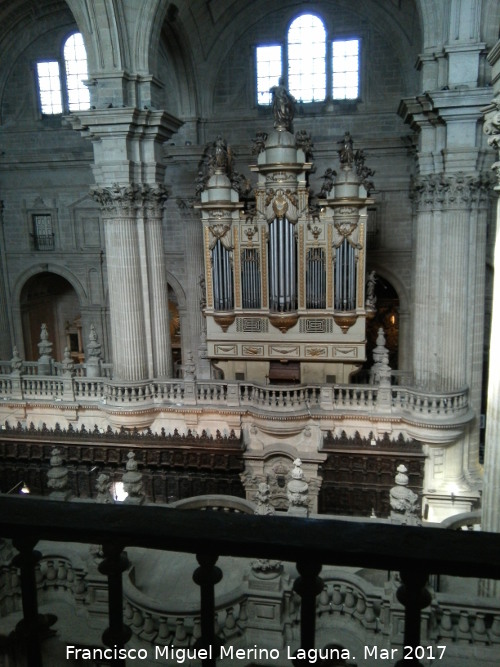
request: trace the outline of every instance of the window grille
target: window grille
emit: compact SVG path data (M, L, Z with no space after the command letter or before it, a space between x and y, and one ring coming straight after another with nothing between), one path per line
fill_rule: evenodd
M87 61L87 57L85 47L81 33L75 33L66 40L64 47L64 59L66 78L66 86L68 98L68 105L69 111L75 111L89 108L90 104L90 98L89 91L83 82L88 78Z
M361 40L357 38L328 40L323 21L317 16L312 14L304 14L297 17L291 24L288 31L285 50L279 45L258 45L255 50L256 84L257 105L268 105L272 103L271 87L278 85L281 76L285 76L285 82L291 94L301 103L309 103L331 99L336 101L347 100L358 100L360 93L360 62Z
M282 51L280 45L270 45L268 46L258 46L256 49L256 66L257 88L257 103L260 105L269 105L273 99L270 90L273 86L277 86L282 75Z
M326 99L326 33L321 19L311 14L304 14L293 21L288 32L288 84L290 93L303 102L311 102Z
M65 111L76 111L90 108L90 92L83 82L88 79L87 58L85 47L81 33L74 33L64 42L61 59L52 61L41 61L36 63L36 70L40 108L43 115L54 115L61 114Z
M62 108L61 85L59 64L56 60L49 62L37 62L37 72L39 96L41 112L47 115L62 114Z
M35 214L32 216L33 222L33 237L35 250L40 251L47 251L54 250L55 247L54 242L54 236L52 222L52 216L49 214Z
M332 67L333 79L332 88L334 100L349 99L351 100L359 98L359 39L352 39L350 40L337 40L332 43Z

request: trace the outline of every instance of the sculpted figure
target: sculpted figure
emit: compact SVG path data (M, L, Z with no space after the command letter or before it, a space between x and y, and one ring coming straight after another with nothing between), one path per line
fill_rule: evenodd
M283 84L283 80L281 77L278 85L271 88L270 91L272 94L272 105L274 117L274 127L278 129L280 128L292 132L294 114L296 100L287 90Z

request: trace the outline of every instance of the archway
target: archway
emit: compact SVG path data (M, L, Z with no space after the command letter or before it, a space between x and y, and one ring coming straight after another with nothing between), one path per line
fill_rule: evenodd
M399 316L400 302L398 294L393 286L388 280L377 274L377 279L375 287L376 307L376 312L374 318L367 320L366 333L367 343L366 348L367 360L365 363L365 368L370 368L373 363L372 352L376 344L378 331L381 327L384 332L386 340L386 346L389 351L389 364L393 370L398 370L399 334Z
M181 377L182 355L181 330L181 323L179 309L179 305L176 293L172 287L168 284L168 297L169 319L172 357L172 364L173 374L176 378Z
M75 362L83 362L83 348L81 332L81 308L77 293L69 281L56 273L44 272L35 275L28 279L21 290L20 297L21 316L24 346L26 360L37 360L39 356L38 345L40 338L41 324L46 323L49 335L49 339L53 344L52 356L57 360L61 360L67 345Z

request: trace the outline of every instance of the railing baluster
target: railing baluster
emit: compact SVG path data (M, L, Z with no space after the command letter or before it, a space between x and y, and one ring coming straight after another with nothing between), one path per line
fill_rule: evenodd
M215 602L214 587L222 578L222 571L214 565L219 557L212 554L200 554L196 556L199 566L193 573L193 581L200 586L201 616L201 637L195 647L207 650L207 658L201 660L203 667L215 667L218 649L221 644L220 640L215 637L214 627L215 609Z
M123 594L122 573L128 568L129 564L128 560L121 546L115 544L105 543L103 547L104 558L97 568L101 573L107 575L108 579L108 608L109 626L104 632L102 636L103 643L108 647L121 649L130 638L132 633L130 628L123 623ZM118 666L126 667L126 660L117 658L113 663Z
M315 562L305 561L298 561L296 565L299 576L294 583L294 590L301 598L301 648L306 651L315 647L316 600L316 597L323 589L324 584L322 579L318 576L321 570L321 564Z
M400 574L402 584L397 591L397 599L404 605L405 609L404 646L411 648L411 654L406 653L407 658L403 657L396 663L396 667L407 667L410 665L423 667L421 662L415 656L415 648L421 645L420 637L421 623L421 610L429 605L431 601L431 596L426 586L428 575L422 572L417 571L411 572L403 570Z
M20 577L23 617L16 630L20 631L25 642L28 667L43 667L40 642L41 620L38 615L37 592L35 573L35 565L41 558L41 554L34 550L37 540L32 538L20 538L14 540L13 545L20 553L13 559L13 564L20 569Z

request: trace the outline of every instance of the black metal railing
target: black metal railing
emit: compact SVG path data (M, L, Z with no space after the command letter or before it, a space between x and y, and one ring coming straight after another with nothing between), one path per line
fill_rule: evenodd
M36 233L31 236L33 237L34 249L38 251L50 251L55 249L55 237L54 233L42 234L38 234Z
M106 646L122 648L130 636L130 629L123 624L122 573L128 567L124 549L131 546L196 554L199 565L193 576L201 591L201 647L212 645L218 640L214 635L214 587L223 574L216 565L219 556L264 558L295 562L300 576L293 587L301 597L301 648L308 650L315 646L315 599L321 588L319 576L322 565L352 566L400 572L402 584L396 596L405 607L404 645L415 648L420 645L420 611L431 602L426 589L427 575L433 574L500 579L500 534L330 520L306 519L285 516L265 517L233 513L176 510L157 506L107 505L0 496L0 537L11 538L18 551L17 561L20 571L25 633L29 667L42 667L35 573L37 559L36 544L39 540L102 544L104 557L99 568L108 578L108 629L104 632L103 641ZM202 661L204 667L215 667L216 655ZM420 665L418 658L400 662L405 665ZM125 660L118 658L112 664L125 666Z

